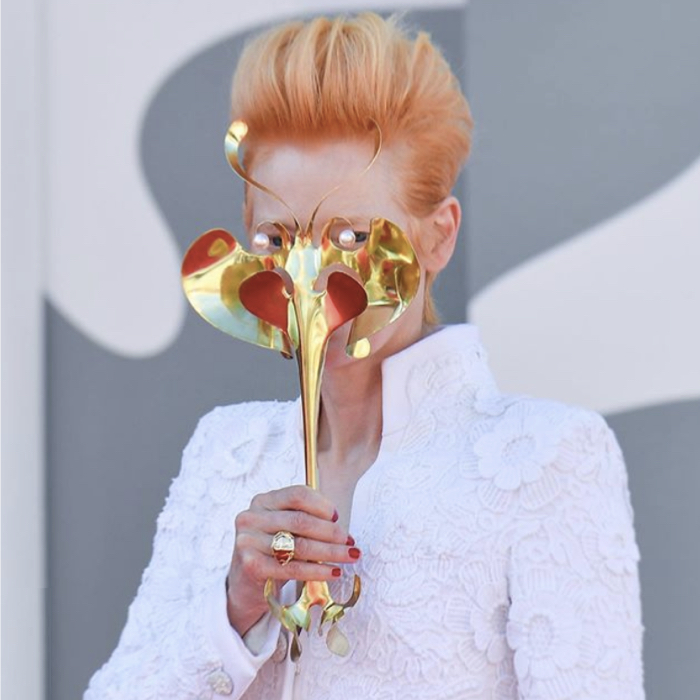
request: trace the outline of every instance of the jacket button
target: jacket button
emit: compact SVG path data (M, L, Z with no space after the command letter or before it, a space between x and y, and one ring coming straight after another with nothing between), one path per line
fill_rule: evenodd
M230 676L222 669L217 669L208 674L207 678L207 682L210 687L216 694L227 696L233 694L234 685Z

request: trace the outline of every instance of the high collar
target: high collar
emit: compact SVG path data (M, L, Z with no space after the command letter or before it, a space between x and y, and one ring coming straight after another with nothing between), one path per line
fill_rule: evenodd
M448 388L454 389L455 385L468 386L474 392L496 392L497 388L487 363L487 355L481 343L478 328L470 323L445 326L399 352L385 359L382 364L382 384L383 436L389 436L405 428L420 405L431 400Z
M478 328L474 325L466 323L445 326L382 361L382 438L388 437L401 431L407 426L419 406L439 395L440 388L448 384L453 391L456 385L467 387L475 394L480 393L484 398L497 393L498 389L487 363L487 354L481 343ZM294 429L301 437L303 433L300 396L295 403L298 409L293 412Z

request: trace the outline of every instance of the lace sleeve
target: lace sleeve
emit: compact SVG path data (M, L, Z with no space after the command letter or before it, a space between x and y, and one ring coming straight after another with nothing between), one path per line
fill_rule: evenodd
M83 700L162 700L167 697L182 700L208 700L240 697L254 678L259 668L275 649L276 635L271 634L266 645L255 657L227 623L224 581L233 538L230 505L215 495L234 492L245 470L229 456L229 464L223 464L218 444L223 433L231 437L231 425L223 409L217 409L201 419L183 455L181 472L173 482L164 508L158 518L152 558L144 572L136 597L129 608L127 620L117 647L108 661L92 678ZM249 439L243 427L241 442Z
M506 639L514 652L514 663L521 700L643 700L642 627L638 567L639 555L633 527L633 516L623 455L612 431L598 414L584 412L576 418L551 467L551 483L558 483L559 493L547 506L521 516L530 522L525 535L512 545L509 578L510 605Z

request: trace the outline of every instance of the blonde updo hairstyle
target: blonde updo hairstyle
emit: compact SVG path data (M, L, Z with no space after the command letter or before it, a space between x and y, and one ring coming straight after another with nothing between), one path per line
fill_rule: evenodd
M449 65L425 32L410 36L395 16L386 20L371 12L351 17L318 17L307 22L296 21L273 27L254 38L243 51L233 79L232 118L245 120L249 127L244 165L250 169L254 160L256 144L265 142L323 140L339 137L367 137L369 119L374 119L380 127L385 145L395 144L399 159L400 198L409 216L426 217L449 195L470 152L473 123L469 106ZM438 321L430 291L433 280L427 275L424 320L430 324Z

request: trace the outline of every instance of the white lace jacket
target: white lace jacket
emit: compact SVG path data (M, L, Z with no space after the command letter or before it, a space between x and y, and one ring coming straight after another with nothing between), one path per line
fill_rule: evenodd
M93 678L83 700L272 700L295 698L306 700L490 699L497 700L639 700L644 697L641 656L642 632L637 550L625 466L615 437L599 414L564 404L498 393L474 325L450 326L388 359L383 365L384 406L383 433L379 457L356 485L350 530L364 553L354 570L362 576L363 596L340 624L353 645L348 658L332 656L316 633L302 636L304 651L297 666L287 659L287 639L269 615L253 630L259 641L243 640L227 624L224 581L232 553L234 516L258 493L304 481L299 403L258 402L218 408L202 418L184 453L181 473L173 482L158 524L153 553L115 652Z

